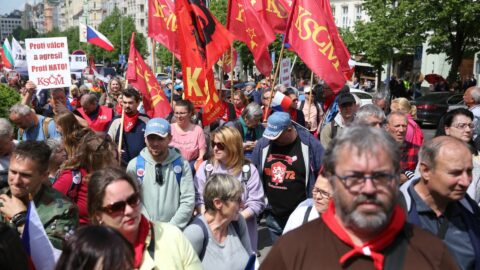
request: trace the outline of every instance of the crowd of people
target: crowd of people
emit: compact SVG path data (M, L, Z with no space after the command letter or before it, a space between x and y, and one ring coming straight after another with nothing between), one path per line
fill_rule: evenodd
M464 93L466 108L454 109L443 116L433 139L427 141L415 120L416 109L406 97L392 98L384 92L374 93L372 103L364 105L345 85L337 95L323 82L297 88L271 85L269 80L244 83L233 91L219 87L223 114L213 123L204 127L200 110L183 97L182 81L162 81L166 95L172 99L172 113L164 118L150 118L143 112L142 95L119 78L112 78L102 92L84 85L37 91L35 83L29 81L21 86L12 82L22 96L21 102L10 107L8 119L0 118L0 233L0 268L9 267L14 259L18 269L28 269L27 255L19 242L28 222L30 200L34 203L44 230L53 247L62 252L55 269L315 269L319 267L327 269L480 269L480 112L480 87L471 86ZM273 247L259 264L258 225L264 219ZM289 100L281 110L271 107L272 100L278 94Z

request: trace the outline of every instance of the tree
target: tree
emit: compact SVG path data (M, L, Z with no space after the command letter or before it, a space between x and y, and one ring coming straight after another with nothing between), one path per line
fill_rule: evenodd
M38 35L37 31L34 28L24 29L19 26L12 32L12 34L15 38L15 39L19 41L24 40L28 38L36 38Z
M427 53L445 53L451 65L447 81L452 82L456 81L459 67L463 58L468 57L472 57L474 53L480 50L480 29L479 25L480 11L480 3L476 0L428 0L419 2L417 7L419 15L422 15L421 19L425 29L429 34L429 42L430 46ZM426 12L425 14L421 14L421 12Z
M115 6L110 16L106 17L100 25L99 24L98 30L107 37L114 46L114 50L110 52L96 46L90 46L89 50L94 56L97 59L107 60L117 62L123 45L123 53L128 55L130 44L130 40L132 32L136 32L135 37L135 47L143 56L147 55L146 39L143 34L137 32L133 18L121 15L119 9ZM124 31L121 31L122 27Z
M9 113L8 112L10 108L11 107L15 104L19 102L21 98L20 95L16 89L12 88L5 84L0 84L0 117L9 119L8 118Z

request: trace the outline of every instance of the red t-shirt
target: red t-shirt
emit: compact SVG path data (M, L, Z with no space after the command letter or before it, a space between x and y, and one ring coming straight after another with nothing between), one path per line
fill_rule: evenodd
M76 187L74 187L72 191L68 192L72 184L73 178L73 170L65 170L61 171L57 179L54 183L52 187L64 194L68 196L71 200L77 204L79 211L79 223L83 225L90 223L88 215L87 204L88 192L88 186L85 180L85 176L88 174L85 169L81 168L80 171L82 177L80 185L78 188L78 192L76 192Z

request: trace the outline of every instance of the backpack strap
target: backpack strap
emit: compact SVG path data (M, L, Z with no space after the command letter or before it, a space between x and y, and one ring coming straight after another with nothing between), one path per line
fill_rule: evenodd
M212 173L214 168L212 163L209 161L211 160L207 160L204 168L205 177L205 181L208 180L208 179Z
M45 117L43 123L42 122L42 127L44 135L45 140L49 138L50 137L49 130L48 131L49 124L53 119L49 117Z
M335 122L333 119L331 122L331 133L330 138L333 139L336 137L337 133L338 126L334 124L336 123Z
M144 157L140 154L139 154L136 159L136 171L137 179L141 185L143 183L143 179L145 174L145 161Z
M180 187L181 177L182 179L183 165L183 161L181 156L179 156L172 162L173 168L174 173L175 173L177 183Z
M242 167L242 175L241 182L245 185L246 185L251 176L251 171L250 162L248 160L244 160L244 165Z
M198 256L201 262L202 261L205 255L206 249L209 241L209 237L208 230L205 224L200 218L198 215L197 217L193 218L193 219L190 223L190 224L194 224L199 226L201 228L203 235L202 249L198 255Z
M309 205L311 206L308 206L304 215L304 216L303 220L302 225L308 222L308 219L310 214L313 207L313 205Z
M305 101L301 101L300 105L298 109L301 110L303 110L305 103Z
M70 198L76 203L78 199L78 194L82 180L82 175L80 171L81 170L76 169L74 170L72 170L72 182L67 192L68 197Z

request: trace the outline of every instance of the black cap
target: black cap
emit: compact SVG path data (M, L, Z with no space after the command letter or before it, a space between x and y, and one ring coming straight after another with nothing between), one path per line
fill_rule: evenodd
M354 96L350 93L343 93L341 94L340 95L338 101L339 106L341 106L345 104L350 103L356 104L356 102Z

